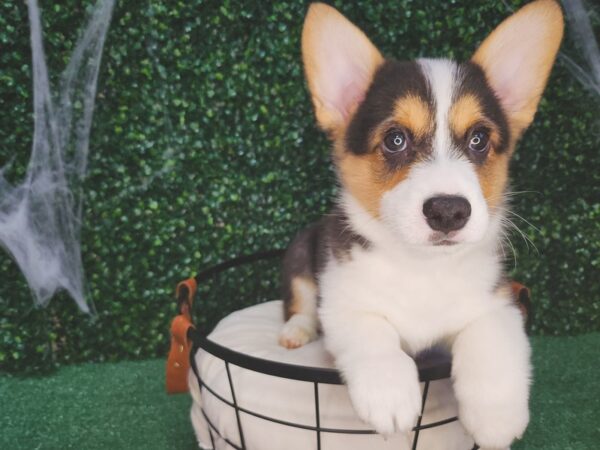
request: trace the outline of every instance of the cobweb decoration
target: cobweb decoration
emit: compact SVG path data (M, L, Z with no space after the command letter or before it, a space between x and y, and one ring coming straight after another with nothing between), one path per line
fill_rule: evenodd
M37 0L27 0L32 52L34 133L31 154L24 180L19 185L11 185L4 176L7 165L0 170L0 243L14 259L24 275L33 293L35 305L46 306L57 291L66 290L83 312L93 311L93 303L86 301L83 265L81 255L80 234L82 210L82 197L81 184L85 176L97 81L102 52L114 5L114 0L98 0L91 12L86 28L77 42L68 64L61 76L54 96L51 88L42 41L42 30Z
M573 76L585 87L598 97L596 98L600 101L600 52L593 29L590 17L593 12L586 9L583 0L564 0L563 5L565 10L570 31L575 42L585 62L583 67L577 63L567 55L562 52L559 56Z

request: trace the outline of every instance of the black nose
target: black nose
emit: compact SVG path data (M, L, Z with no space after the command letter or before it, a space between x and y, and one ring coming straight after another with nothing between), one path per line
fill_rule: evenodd
M423 212L430 227L434 230L446 233L463 228L468 221L471 214L471 206L466 198L458 196L439 196L428 199L423 205Z

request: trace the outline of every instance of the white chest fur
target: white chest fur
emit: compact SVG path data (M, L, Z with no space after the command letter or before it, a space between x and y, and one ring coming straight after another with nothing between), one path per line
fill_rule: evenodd
M501 273L501 267L496 254L492 238L476 246L469 247L459 250L438 248L428 251L397 245L389 235L372 220L361 220L363 213L355 203L349 204L346 200L352 222L372 243L369 248L353 247L347 260L339 261L332 258L320 277L319 284L322 301L320 311L321 317L328 316L324 323L334 325L337 316L346 321L349 316L344 311L383 317L397 330L404 351L414 353L455 334L473 319L493 308L500 306L493 293Z
M453 335L475 317L496 306L491 294L499 273L498 263L491 257L447 257L417 259L401 255L393 255L391 249L363 249L354 247L350 260L343 262L332 261L322 275L320 285L322 299L321 314L336 315L342 310L348 310L381 316L391 323L397 331L406 351L413 353L429 346L443 338Z

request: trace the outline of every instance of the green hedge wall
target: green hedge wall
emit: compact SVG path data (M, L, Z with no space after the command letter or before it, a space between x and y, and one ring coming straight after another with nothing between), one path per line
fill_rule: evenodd
M100 361L163 355L168 347L168 325L174 311L172 291L177 281L205 266L234 255L285 245L294 232L327 210L335 189L327 142L315 126L300 64L299 37L306 6L304 2L165 0L129 0L117 4L104 52L91 144L83 227L83 256L91 297L99 314L94 319L79 313L69 298L59 294L47 309L33 309L30 294L18 269L5 252L0 254L0 365L8 371L42 371L67 362ZM558 63L534 124L524 137L513 164L514 191L532 191L515 196L514 210L538 228L519 223L540 251L531 250L514 234L518 265L508 262L514 276L532 287L536 309L535 334L571 334L600 330L599 237L600 203L598 102ZM369 2L335 1L335 6L363 28L384 53L404 59L425 55L466 59L495 24L523 1L454 0L445 2L398 0ZM6 176L15 181L22 177L28 160L32 135L32 99L28 17L23 0L4 0L0 5L0 164L14 160ZM277 264L267 263L220 278L211 288L203 286L199 314L207 327L222 313L239 305L277 295ZM91 1L65 0L41 3L50 71L56 75L63 69ZM563 51L577 53L567 37Z

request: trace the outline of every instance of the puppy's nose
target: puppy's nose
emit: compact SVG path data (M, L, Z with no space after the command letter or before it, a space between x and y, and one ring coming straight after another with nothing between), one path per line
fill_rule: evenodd
M434 230L446 233L463 228L468 221L471 214L471 206L466 198L459 196L439 196L428 199L423 205L423 212L430 227Z

